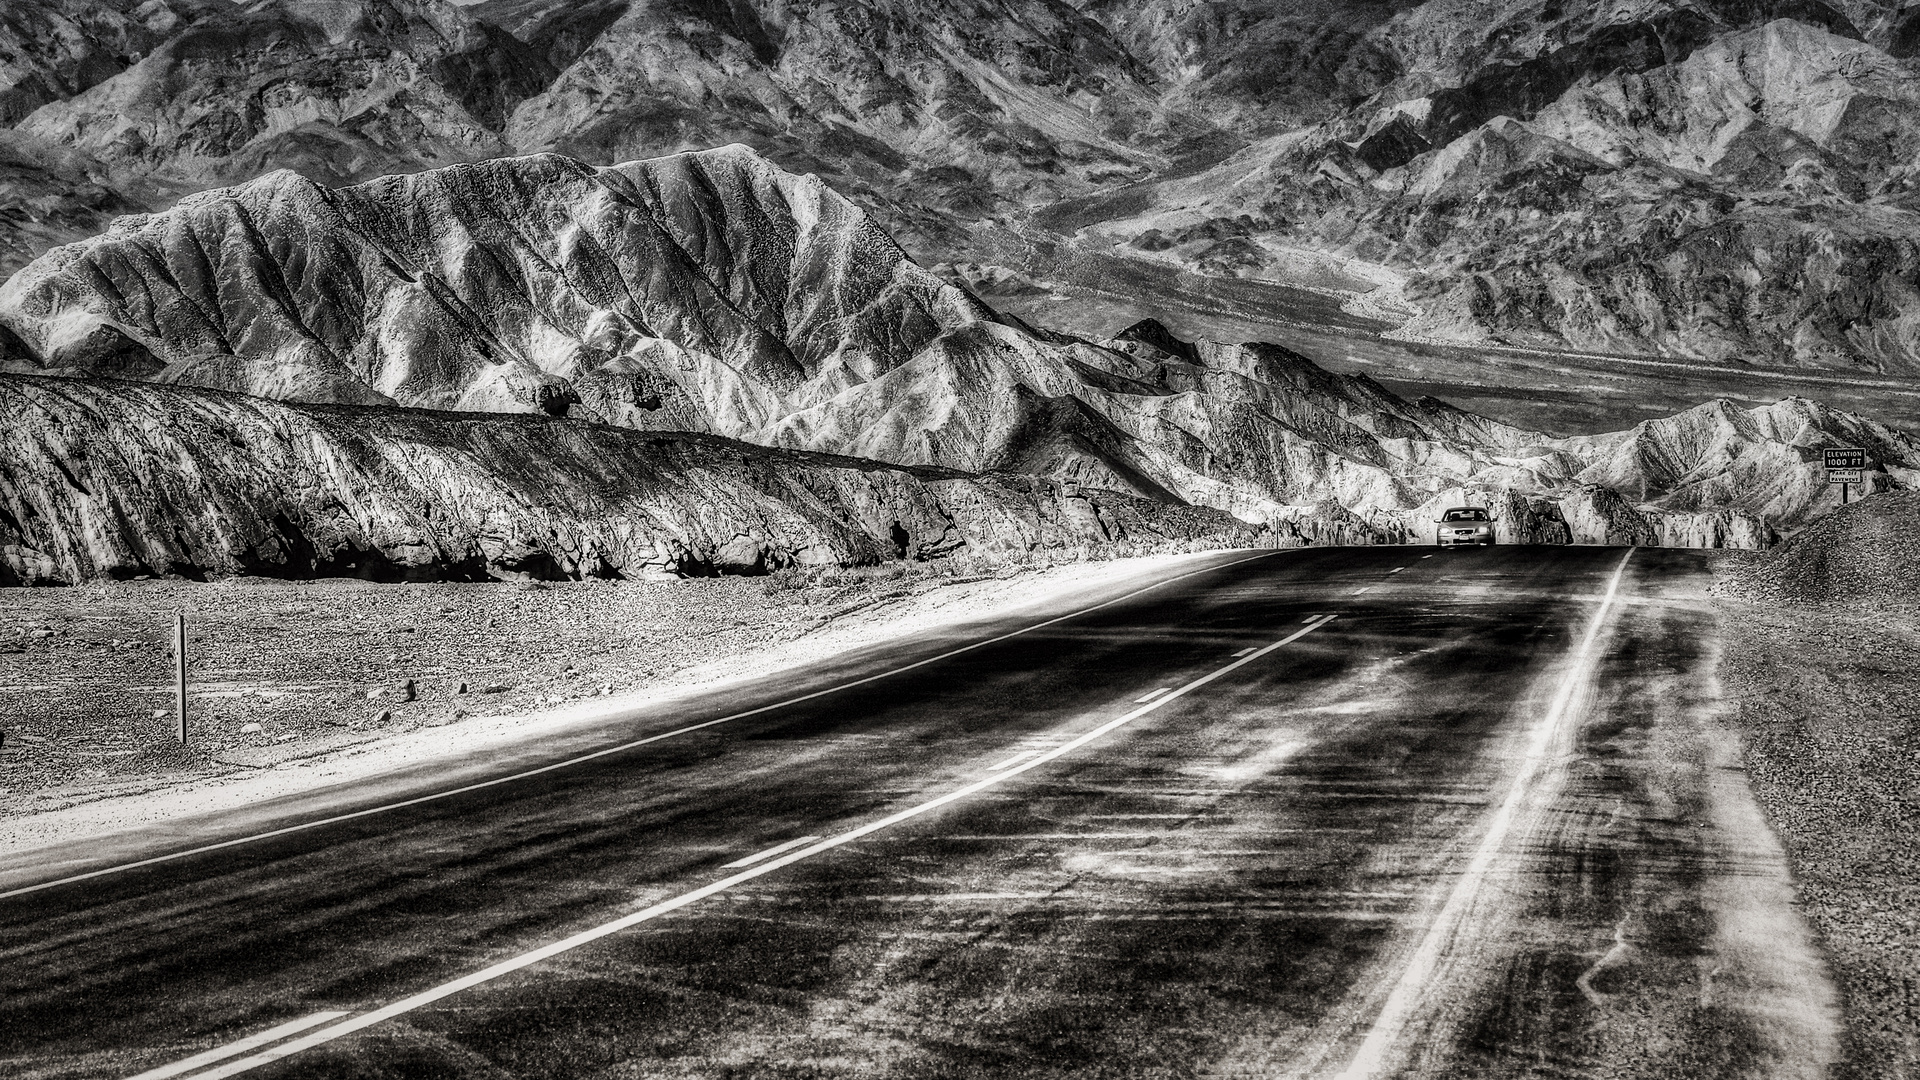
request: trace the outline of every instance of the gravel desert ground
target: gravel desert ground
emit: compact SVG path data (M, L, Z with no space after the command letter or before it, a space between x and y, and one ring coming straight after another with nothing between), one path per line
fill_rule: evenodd
M893 564L848 571L635 582L373 584L345 579L299 582L239 578L221 582L135 581L59 589L0 589L0 608L9 624L0 637L0 749L7 779L0 795L0 849L34 847L382 771L488 742L529 738L565 719L772 670L1179 561L1176 555L1091 562ZM173 737L170 633L174 611L189 613L191 737L183 749Z

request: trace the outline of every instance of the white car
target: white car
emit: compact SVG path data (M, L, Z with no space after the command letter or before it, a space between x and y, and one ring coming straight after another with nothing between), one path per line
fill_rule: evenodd
M1436 543L1442 547L1461 544L1492 545L1496 543L1495 529L1489 511L1484 507L1448 507L1437 520Z

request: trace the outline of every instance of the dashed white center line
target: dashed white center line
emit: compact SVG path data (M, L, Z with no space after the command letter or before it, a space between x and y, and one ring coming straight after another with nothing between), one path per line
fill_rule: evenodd
M1426 555L1421 556L1422 559L1429 559L1435 556L1431 553Z
M737 873L451 981L223 1065L200 1075L196 1080L223 1080L365 1029L647 921L653 920L786 866L819 855L973 795L1061 757L1311 633L1338 616L1332 614L1129 711L1023 763L885 817L758 863Z
M1403 571L1407 567L1397 567L1389 571L1389 575L1397 574Z
M1255 651L1257 647L1248 647L1232 654L1232 656L1236 658L1243 657Z
M1370 590L1373 586L1365 586L1355 590L1351 595L1360 595Z
M1172 687L1160 687L1138 698L1134 699L1134 703L1139 704L1143 704L1149 702L1162 695L1171 691Z
M349 1014L344 1011L328 1011L314 1014L173 1063L138 1074L128 1080L163 1080L229 1058Z
M804 836L723 865L724 869L734 869L743 868L803 845L819 840L820 836Z

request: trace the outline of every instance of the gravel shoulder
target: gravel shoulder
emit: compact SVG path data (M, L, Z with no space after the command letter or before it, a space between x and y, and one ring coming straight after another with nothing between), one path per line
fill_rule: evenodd
M1717 600L1727 638L1720 673L1742 737L1752 789L1787 851L1803 910L1821 940L1843 999L1843 1059L1832 1075L1838 1080L1920 1077L1920 817L1920 604L1863 602L1787 605L1721 597Z
M160 580L104 583L61 589L0 588L0 853L12 853L197 815L526 739L612 711L812 662L850 649L1023 606L1177 564L1195 555L1163 555L1092 563L984 565L955 561L758 577L615 582L374 584L342 579L302 582L247 578L208 583ZM190 658L189 741L184 749L173 739L170 636L174 611L187 613Z

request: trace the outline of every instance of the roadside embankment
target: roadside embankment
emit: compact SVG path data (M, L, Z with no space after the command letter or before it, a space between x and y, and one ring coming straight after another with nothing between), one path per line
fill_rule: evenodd
M1756 795L1786 847L1807 916L1822 939L1843 996L1846 1035L1838 1080L1880 1080L1920 1076L1920 845L1920 607L1920 494L1874 496L1816 522L1773 553L1729 560L1717 590L1727 639L1720 675L1746 742L1747 769Z

